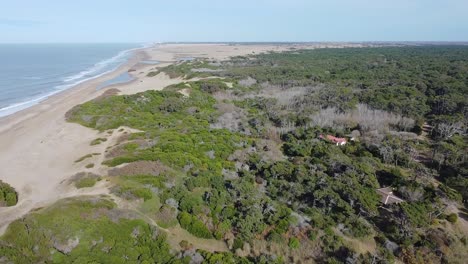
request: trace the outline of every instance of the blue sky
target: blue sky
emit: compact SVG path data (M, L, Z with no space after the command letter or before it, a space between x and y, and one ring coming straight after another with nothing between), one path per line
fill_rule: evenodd
M468 41L468 0L269 0L201 0L193 1L171 0L71 0L16 0L2 2L0 10L0 43L57 42L141 42L164 41L404 41Z

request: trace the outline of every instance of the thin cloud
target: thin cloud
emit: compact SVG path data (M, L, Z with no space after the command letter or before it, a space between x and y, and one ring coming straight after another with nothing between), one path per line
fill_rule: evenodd
M45 22L33 20L17 19L12 19L0 18L0 25L4 26L19 27L28 27L40 25L44 23Z

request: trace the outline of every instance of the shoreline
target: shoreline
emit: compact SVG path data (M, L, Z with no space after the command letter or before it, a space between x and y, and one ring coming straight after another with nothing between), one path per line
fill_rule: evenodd
M125 69L129 69L134 66L138 64L140 60L144 60L150 56L145 52L145 50L153 47L143 47L130 50L135 53L131 55L128 60L119 66L115 69L101 75L96 76L77 84L53 94L46 96L46 98L26 108L22 109L10 114L4 116L0 116L0 134L3 130L2 127L4 122L9 122L5 120L19 119L17 117L24 115L28 115L28 112L32 112L38 109L32 109L35 108L40 107L41 104L50 104L64 96L72 90L83 89L89 86L94 85L98 86L99 84L112 79L125 72L124 68ZM108 87L104 87L101 89L95 91L99 92L98 91L106 89Z
M151 46L140 46L138 47L133 47L118 51L115 53L101 59L93 64L88 65L84 68L79 69L75 69L75 71L57 75L55 79L48 80L50 77L32 77L39 79L37 80L47 79L49 83L25 84L25 85L38 88L42 90L39 94L13 98L10 102L0 108L0 119L9 116L18 112L32 107L46 100L51 97L90 81L99 78L115 71L121 66L126 64L135 54ZM49 74L45 74L45 76L54 76ZM41 87L47 84L47 88Z

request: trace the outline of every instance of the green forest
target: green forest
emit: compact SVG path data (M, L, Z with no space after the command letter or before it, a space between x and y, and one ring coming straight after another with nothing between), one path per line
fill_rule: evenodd
M40 209L13 223L0 240L0 263L109 263L187 263L464 263L468 255L468 136L468 46L418 46L300 50L235 57L225 61L202 59L180 62L152 72L147 78L166 72L171 78L182 77L185 81L158 91L148 91L132 95L105 95L75 107L66 114L67 120L100 131L111 131L129 127L136 130L108 149L102 165L109 169L109 174L82 178L76 183L76 187L89 187L102 180L113 183L110 197L86 197L61 200L52 206ZM225 243L227 250L212 252L200 249L194 242L184 240L174 247L169 234L178 227L198 239ZM388 187L401 202L385 204L377 189ZM0 184L0 204L13 199L8 188ZM112 197L128 201L136 210L119 208ZM320 135L329 135L346 139L346 144L338 145ZM132 165L138 164L138 171L132 172ZM189 96L181 94L180 90L188 90Z

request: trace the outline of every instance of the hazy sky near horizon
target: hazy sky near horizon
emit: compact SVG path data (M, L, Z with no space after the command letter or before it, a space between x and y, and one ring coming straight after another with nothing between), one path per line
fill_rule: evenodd
M142 42L165 41L405 41L468 41L468 0L271 0L203 0L191 1L173 0L169 1L151 0L86 0L74 1L52 0L39 1L35 0L15 0L13 1L2 1L0 11L0 43L79 42Z

